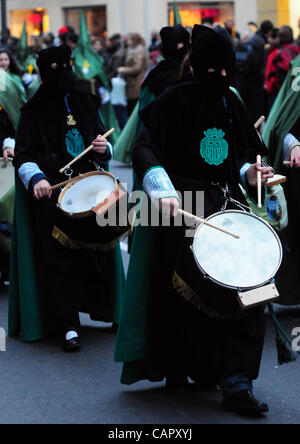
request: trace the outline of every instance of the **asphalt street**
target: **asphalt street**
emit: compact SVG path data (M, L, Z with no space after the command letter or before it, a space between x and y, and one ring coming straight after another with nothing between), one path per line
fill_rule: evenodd
M115 335L109 325L90 321L88 316L82 315L82 339L83 347L81 353L70 355L62 353L59 344L53 339L31 344L24 344L17 338L7 339L7 350L0 353L0 424L175 424L300 424L300 414L299 384L300 378L300 359L295 363L279 367L277 365L274 329L271 321L267 316L267 333L260 378L255 384L255 393L258 398L269 403L270 411L265 417L256 420L246 418L233 414L226 414L220 409L221 395L219 391L203 391L191 390L180 393L171 393L166 391L163 383L155 384L144 381L132 386L124 386L120 384L121 365L113 362ZM283 310L280 315L280 319L290 334L294 328L300 327L300 312L296 310ZM0 327L7 329L7 289L1 289L0 294ZM129 181L129 190L131 182L131 169L114 163L113 170L123 181ZM125 265L128 265L128 255L124 252Z

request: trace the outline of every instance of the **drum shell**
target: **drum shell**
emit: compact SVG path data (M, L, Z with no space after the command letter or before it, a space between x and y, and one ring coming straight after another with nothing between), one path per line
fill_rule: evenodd
M60 242L66 247L73 249L107 250L114 247L119 240L129 231L129 226L122 227L118 226L113 227L109 226L105 227L98 227L96 220L96 214L86 217L78 218L67 216L58 210L56 217L55 224L53 231L53 237Z
M115 247L120 239L128 233L130 227L128 222L123 226L119 222L120 220L124 221L120 214L123 209L120 205L119 201L116 202L114 208L116 224L113 226L106 226L102 227L98 226L96 219L96 214L92 208L88 211L71 214L63 210L60 204L64 195L70 187L66 187L59 196L54 226L52 236L66 247L72 249L95 250L101 250L106 251ZM115 186L114 193L119 189L119 185L112 174L104 172L92 172L82 176L79 180L92 175L102 174L109 176L115 180Z
M250 213L245 213L241 211L232 210L215 214L207 219L213 224L215 219L226 217L231 214L234 220L240 221L243 214L250 221L251 231L246 231L250 236L251 242L243 242L248 240L242 237L242 247L238 243L237 253L232 258L232 262L224 263L224 270L231 271L227 264L231 264L231 270L235 273L232 275L229 274L227 280L221 281L216 279L219 273L209 276L205 270L205 267L212 271L219 269L222 262L212 255L211 267L208 261L210 256L202 251L202 257L206 266L198 262L197 256L195 252L195 248L200 248L203 243L207 246L211 244L211 248L213 248L213 242L205 242L206 238L211 240L215 239L215 235L213 231L204 231L201 243L201 234L199 239L189 238L185 238L182 250L177 266L175 280L178 286L184 288L189 299L195 303L200 308L204 309L210 313L223 317L230 317L238 315L240 311L239 304L237 300L238 291L248 290L256 288L260 288L270 283L275 276L280 266L282 258L282 249L280 241L277 235L270 225L263 220ZM262 235L266 230L270 234L264 236L267 246L271 239L271 245L277 245L277 253L274 257L274 259L278 257L279 262L271 260L271 268L264 270L265 275L258 273L256 277L255 266L253 272L252 279L247 279L243 281L245 277L245 267L240 270L241 274L238 280L235 271L240 269L236 260L238 252L244 251L246 245L250 246L248 258L247 270L251 268L250 264L261 264L260 258L256 256L256 249L253 257L251 250L253 233ZM233 287L233 284L228 283L234 281L239 284L248 282L251 287ZM224 249L224 261L228 261L225 252L230 244L224 244L228 246ZM254 275L257 279L256 285L250 281L255 281ZM204 227L203 225L197 232L201 231ZM252 260L255 256L258 262ZM231 238L226 238L227 243ZM248 222L244 225L248 228ZM243 236L246 234L242 231ZM217 268L214 267L216 262ZM242 224L240 228L244 228Z
M174 279L174 286L183 296L199 309L203 311L210 316L215 318L230 319L241 318L242 314L237 298L237 291L222 287L214 283L200 271L194 257L192 246L193 246L193 238L185 238L183 241L180 253L179 252Z

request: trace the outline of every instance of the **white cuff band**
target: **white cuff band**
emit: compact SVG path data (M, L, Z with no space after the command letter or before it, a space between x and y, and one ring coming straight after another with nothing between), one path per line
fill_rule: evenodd
M147 172L144 177L143 184L145 190L147 194L151 199L155 203L164 198L169 198L173 197L180 201L179 197L167 173L163 167L154 167Z
M28 163L24 163L19 169L18 172L19 176L23 183L26 189L28 190L31 179L37 174L44 174L36 163L30 162L26 162Z
M3 142L3 146L2 150L4 151L6 149L10 149L14 150L15 148L15 139L11 138L6 138Z
M285 137L284 141L283 154L284 160L291 160L289 159L290 153L290 147L294 146L298 144L299 144L300 147L300 142L298 141L296 137L295 137L290 133Z

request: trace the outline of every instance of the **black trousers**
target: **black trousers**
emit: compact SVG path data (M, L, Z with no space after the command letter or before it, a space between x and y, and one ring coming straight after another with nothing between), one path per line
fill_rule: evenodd
M156 277L149 284L153 289L152 296L149 305L148 337L150 337L148 355L150 361L160 374L169 375L187 376L196 381L205 381L210 384L218 384L222 381L238 373L248 376L250 380L256 380L259 374L264 343L265 331L265 318L263 306L245 311L241 318L235 318L230 320L213 317L198 309L172 288L172 281L180 240L180 228L176 239L176 230L167 229L159 238L161 242L160 249L160 258L161 262L157 264ZM197 275L200 280L200 271Z
M69 249L63 246L51 236L56 216L56 208L57 196L54 196L50 199L46 198L40 201L33 201L34 219L37 239L39 244L40 260L43 265L43 274L45 293L43 297L46 315L49 326L52 332L54 326L58 332L64 333L70 330L74 330L78 331L80 327L79 312L88 307L93 305L103 295L104 298L107 293L107 282L105 265L107 261L105 253L95 251L75 250Z

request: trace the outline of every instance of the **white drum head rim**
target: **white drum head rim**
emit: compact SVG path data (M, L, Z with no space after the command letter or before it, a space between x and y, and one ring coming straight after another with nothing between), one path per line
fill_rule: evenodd
M278 253L279 258L278 265L274 267L274 271L271 276L270 276L262 282L249 286L237 286L231 285L227 283L217 279L210 275L204 267L200 263L197 254L195 246L198 238L199 238L198 234L201 229L208 227L203 224L198 227L193 243L192 249L195 261L199 269L205 278L222 287L238 291L249 290L260 288L268 284L273 281L281 265L283 256L283 250L281 242L276 232L271 225L264 220L253 213L248 213L243 211L237 210L226 210L214 214L208 217L205 221L210 221L214 224L213 219L221 215L228 214L238 214L245 215L252 218L257 220L261 223L265 225L273 235L277 243L278 249ZM212 228L208 228L214 232L221 234L224 236L230 236L215 230ZM238 235L240 233L234 233Z
M110 196L113 192L115 188L115 178L109 175L96 174L81 179L75 182L63 195L60 206L62 210L69 214L81 214L90 211Z

